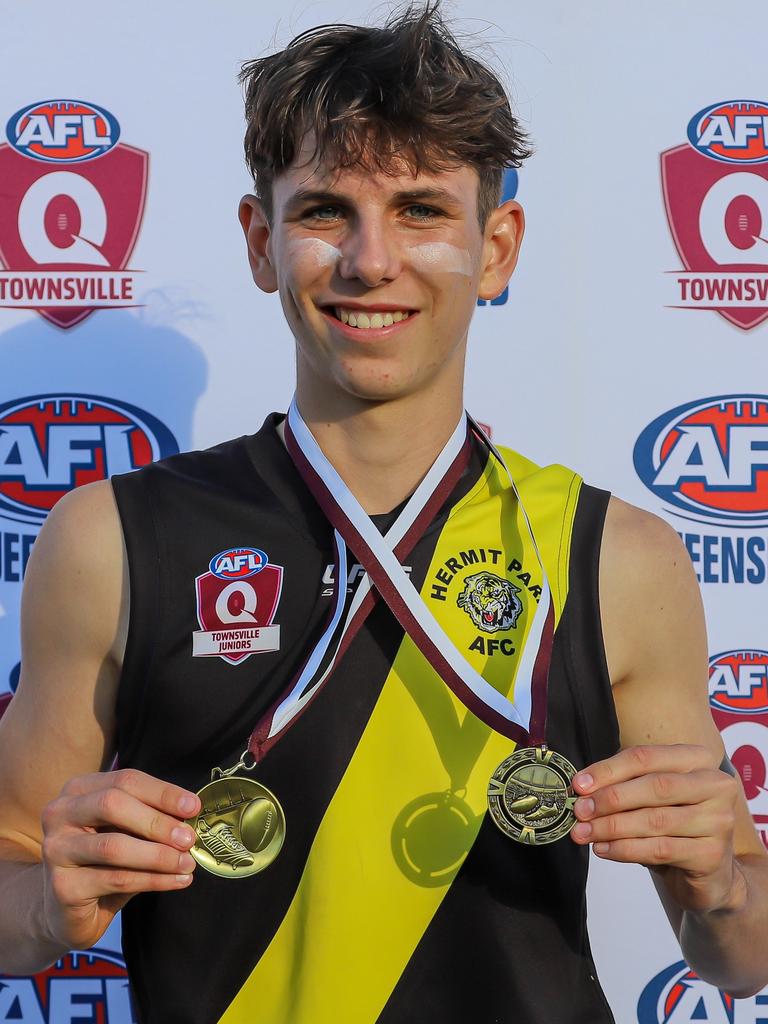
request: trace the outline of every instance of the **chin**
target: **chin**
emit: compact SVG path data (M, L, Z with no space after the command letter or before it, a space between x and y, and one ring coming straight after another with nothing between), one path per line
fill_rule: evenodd
M345 392L359 399L372 402L385 402L395 400L411 394L418 389L412 386L408 386L396 380L389 379L385 381L368 380L363 382L354 380L343 380L337 382Z
M427 384L426 375L419 373L417 368L404 366L399 360L342 360L336 365L333 377L335 384L344 391L358 398L370 401L388 401L409 395Z

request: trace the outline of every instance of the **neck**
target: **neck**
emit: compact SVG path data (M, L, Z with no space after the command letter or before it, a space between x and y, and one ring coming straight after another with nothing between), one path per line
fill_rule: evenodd
M383 402L369 402L347 395L335 399L331 416L312 393L306 395L297 387L297 401L303 418L324 453L368 514L387 513L412 494L435 460L453 432L463 412L461 389L448 401L443 393L438 401L431 401L423 393Z

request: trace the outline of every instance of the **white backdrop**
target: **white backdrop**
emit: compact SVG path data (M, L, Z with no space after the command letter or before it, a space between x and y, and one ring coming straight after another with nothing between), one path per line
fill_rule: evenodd
M767 316L768 224L764 4L759 0L681 0L630 5L600 0L532 4L462 1L448 8L460 33L472 33L510 85L517 111L534 138L536 153L520 173L518 193L529 223L520 263L504 303L478 308L472 328L467 407L503 441L540 462L563 461L594 483L667 518L684 537L700 577L709 630L716 718L743 778L758 826L768 830L765 782L768 741L766 598L768 551L768 439ZM376 20L367 2L334 0L290 5L283 17L242 0L220 5L136 0L129 10L75 0L64 9L52 0L4 5L0 69L0 124L11 123L0 139L0 447L0 692L14 689L18 673L18 609L23 561L48 508L71 486L173 450L200 447L256 429L269 409L285 409L292 390L292 342L276 297L261 294L251 282L235 207L250 183L242 161L242 100L235 78L241 61L270 51L312 24ZM644 870L593 861L590 922L599 973L619 1024L675 1024L698 1020L755 1024L768 1018L768 993L735 1004L690 976ZM23 296L55 276L55 260L29 254L35 222L63 255L78 233L99 232L89 199L30 200L23 224L22 198L33 183L55 171L87 178L101 197L108 230L99 267L77 266L74 278L105 279L112 271L123 308L101 308L69 326L56 325L72 313ZM119 124L119 145L82 163L65 136L59 152L18 133L47 102L81 100L71 111L99 126L99 107ZM42 1005L17 981L0 990L0 1020L75 1020L75 1010ZM102 981L109 1022L123 1024L132 1017L114 982ZM681 147L680 165L669 163L666 210L660 154ZM742 175L720 205L708 189L734 173ZM106 955L91 968L101 979L117 968ZM688 294L717 296L682 309L683 280ZM131 170L96 180L108 161ZM119 952L119 934L112 928L102 948ZM82 962L70 961L64 972L82 978ZM132 449L125 444L129 425L136 427ZM142 195L143 156L150 154Z

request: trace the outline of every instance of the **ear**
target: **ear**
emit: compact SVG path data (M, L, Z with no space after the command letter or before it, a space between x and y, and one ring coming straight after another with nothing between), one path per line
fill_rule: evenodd
M515 268L525 228L525 220L522 208L515 200L508 200L491 213L486 224L484 234L482 271L478 288L478 297L487 300L494 299L504 291Z
M254 281L261 290L269 294L278 290L277 278L271 259L269 242L271 229L261 204L255 196L249 194L242 197L239 205L238 216L246 238L249 261Z

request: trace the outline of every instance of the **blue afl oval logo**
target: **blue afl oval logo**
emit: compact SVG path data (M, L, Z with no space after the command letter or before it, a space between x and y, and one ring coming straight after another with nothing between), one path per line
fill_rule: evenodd
M669 504L676 515L704 523L755 527L768 525L768 395L743 394L709 397L681 405L659 416L641 432L634 447L633 458L635 469L643 483L658 497Z
M702 109L690 120L687 131L688 139L693 148L709 158L723 162L739 164L755 164L768 160L768 105L765 101L747 100L719 101Z
M105 109L90 102L67 99L56 99L34 103L19 110L7 121L6 134L12 147L22 154L36 160L59 163L73 163L87 161L103 155L116 145L120 135L120 128L117 119Z
M268 558L265 552L260 549L249 547L229 548L210 559L209 568L212 574L221 579L230 580L247 578L261 571L268 563Z
M158 459L179 452L179 447L172 433L161 421L137 407L102 396L65 393L23 397L0 405L0 515L26 523L41 524L53 506L63 495L77 486L136 469Z
M720 653L712 656L709 662L709 687L710 703L713 708L744 715L768 714L768 651L757 649L744 650L740 649Z
M734 1020L734 1001L733 997L702 981L688 966L684 961L679 961L662 970L645 986L638 1001L637 1012L638 1024L691 1024L695 1021L716 1021L720 1024L731 1024Z
M107 1022L111 1024L132 1024L136 1020L125 963L118 953L94 948L84 952L75 951L67 954L47 969L34 976L0 975L0 1021L34 1022L34 1024L60 1024L76 1019L86 1019L78 1010L85 1009L90 1020Z

